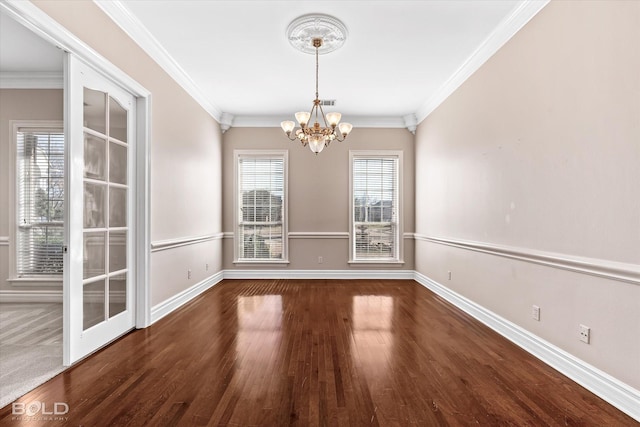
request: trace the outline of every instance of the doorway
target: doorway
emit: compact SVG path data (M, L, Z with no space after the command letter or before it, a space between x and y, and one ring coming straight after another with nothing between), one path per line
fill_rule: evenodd
M67 103L64 113L65 142L69 150L66 154L68 175L65 184L66 208L64 226L64 285L57 289L53 287L35 292L24 291L20 298L39 298L46 302L63 302L63 317L64 365L69 366L134 327L141 328L150 325L149 259L150 255L149 200L149 128L150 93L136 82L96 53L30 2L1 2L0 13L38 34L39 38L54 45L58 53L65 52L66 68L62 86ZM104 99L105 126L116 125L101 131L92 126L83 127L84 118L96 117L95 107L86 108L96 97ZM3 237L0 227L0 257L5 246L12 252L12 239ZM121 117L126 117L126 135L117 132ZM103 161L104 175L97 176L94 161ZM94 221L94 215L105 220L104 224ZM8 38L13 43L18 39ZM104 153L102 158L96 151ZM104 268L99 260L102 256Z

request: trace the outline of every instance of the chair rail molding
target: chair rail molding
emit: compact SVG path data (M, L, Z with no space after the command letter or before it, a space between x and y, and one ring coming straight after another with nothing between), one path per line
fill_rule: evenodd
M348 239L350 233L346 232L289 232L287 236L291 239Z
M151 252L155 252L174 248L184 246L202 243L214 240L221 240L224 236L223 232L216 233L200 236L185 237L165 240L153 242L151 244Z
M349 231L341 231L319 232L313 231L290 231L287 235L289 239L349 239ZM415 239L415 233L411 232L406 232L402 234L404 239ZM224 239L234 238L234 232L224 232Z
M415 241L423 241L504 257L584 274L640 285L640 265L599 259L575 256L523 248L479 242L430 236L415 233Z

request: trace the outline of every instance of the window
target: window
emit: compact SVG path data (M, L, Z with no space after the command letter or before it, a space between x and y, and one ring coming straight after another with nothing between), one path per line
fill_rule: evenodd
M20 127L18 124L15 128L16 152L17 203L16 216L16 254L15 273L17 277L33 277L60 276L63 271L63 256L62 252L64 223L64 135L61 128L29 127Z
M287 151L254 151L236 150L236 204L235 259L239 262L275 262L287 260L286 234L287 198L286 184L287 180Z
M381 151L377 152L361 151L351 151L350 156L351 200L351 231L350 235L351 249L351 262L401 262L402 256L402 247L400 237L402 233L400 220L401 216L401 187L400 182L402 163L402 153L395 151Z

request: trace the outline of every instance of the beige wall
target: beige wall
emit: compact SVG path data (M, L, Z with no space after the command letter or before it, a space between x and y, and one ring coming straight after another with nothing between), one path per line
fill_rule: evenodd
M554 0L419 126L416 139L416 233L420 236L455 239L507 246L526 254L535 251L566 257L587 257L593 263L623 262L622 268L637 269L640 262L640 2L614 1L567 2ZM438 244L422 240L416 240L416 270L640 390L640 285L564 270ZM591 326L592 340L590 346L578 341L578 324ZM534 321L530 316L532 304L541 306L541 322Z
M232 128L223 135L223 228L225 232L233 233L234 149L287 149L289 153L289 222L289 232L349 232L349 150L402 150L404 166L403 187L404 204L403 209L404 233L414 232L414 136L405 129L391 129L355 128L346 142L334 142L316 157L308 148L303 148L299 142L289 142L280 128ZM287 269L349 270L349 238L322 239L314 238L291 238L289 242L290 263ZM404 239L404 265L396 267L387 265L379 268L413 270L413 239ZM224 269L233 269L233 238L224 238ZM318 256L323 256L323 264L318 263ZM244 264L237 267L242 269L251 268ZM376 266L358 267L372 269Z
M221 135L218 123L204 110L195 101L92 2L88 1L36 1L32 2L152 93L151 156L151 241L155 242L193 237L210 236L221 231L221 180L220 151ZM194 245L203 249L188 256L169 256L173 252L181 255L184 249L177 248L151 253L151 270L152 305L155 305L195 284L221 269L221 240ZM189 268L193 271L191 279L186 279ZM204 269L209 262L209 270Z
M15 206L10 205L11 191L16 182L11 175L14 169L10 162L15 162L15 152L11 147L13 143L13 130L10 123L11 120L63 120L63 91L59 89L48 89L44 90L30 89L0 89L0 206L4 207L0 209L0 240L8 241L8 245L0 244L0 289L14 290L25 289L24 285L13 282L13 286L6 280L10 278L10 268L9 264L10 252L14 250L13 242L9 240L14 219L13 214ZM30 283L27 289L40 289L43 287L35 287ZM57 289L61 289L61 285L57 285ZM49 285L46 289L52 289Z

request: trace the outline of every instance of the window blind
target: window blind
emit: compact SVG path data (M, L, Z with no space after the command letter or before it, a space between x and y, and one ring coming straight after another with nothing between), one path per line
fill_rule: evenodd
M381 157L354 157L352 166L353 212L354 260L395 260L398 256L398 229L397 224L398 202L398 159L394 157L385 158Z
M20 277L61 275L63 270L62 247L63 243L64 199L64 136L61 129L36 129L20 128L17 132L17 157L18 207L16 274Z
M238 259L265 260L284 259L283 243L285 238L283 223L285 196L284 157L259 157L243 156L238 158L238 228L237 233Z

